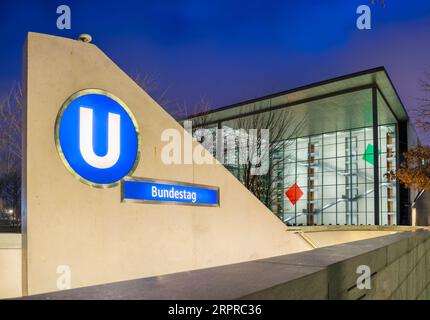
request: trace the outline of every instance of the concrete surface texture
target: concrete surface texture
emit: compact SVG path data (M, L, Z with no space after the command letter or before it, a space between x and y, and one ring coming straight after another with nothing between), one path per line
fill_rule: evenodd
M289 227L288 232L296 232L299 234L315 248L330 246L338 244L384 236L397 233L398 232L422 230L430 230L430 227L402 226L389 226L385 225L381 226L373 225L319 225L315 226L301 226Z
M396 233L398 231L363 231L359 230L353 231L342 231L332 231L310 232L304 232L303 236L305 236L313 243L315 248L330 246L338 244L346 243L356 241L378 237L379 237Z
M427 229L400 233L338 245L326 247L304 252L224 266L174 274L64 291L30 297L26 299L348 299L352 300L363 299L430 299L430 233ZM357 288L357 279L363 273L357 273L358 266L368 266L370 273L370 286L361 289Z
M277 218L220 164L210 165L164 165L159 157L165 143L160 140L163 129L173 128L183 132L182 127L101 51L94 44L29 32L24 54L24 86L26 97L23 182L24 224L24 237L23 294L33 294L57 290L58 266L70 267L72 288L196 269L258 259L312 249L310 245L295 233L288 233L285 225ZM127 203L120 203L120 188L96 189L82 183L73 177L66 169L57 153L54 138L54 123L62 105L73 93L86 88L100 88L114 94L126 103L137 120L141 134L142 144L140 163L132 176L196 183L220 187L221 206L217 208Z
M22 295L21 264L22 259L21 242L21 234L4 234L0 233L0 299L6 298L19 297Z

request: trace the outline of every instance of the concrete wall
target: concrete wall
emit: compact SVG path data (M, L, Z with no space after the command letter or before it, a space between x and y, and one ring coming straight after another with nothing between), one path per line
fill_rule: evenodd
M243 298L260 299L303 299L314 298L318 299L377 300L384 300L388 299L401 300L406 299L410 300L423 299L430 300L430 231L420 231L399 233L388 236L317 249L312 252L287 256L283 258L265 259L274 262L279 261L286 264L298 264L302 263L312 267L323 266L324 269L315 273L310 273L303 277L286 283L279 287L274 287L244 296ZM369 266L371 273L370 289L358 289L356 285L358 276L357 267L361 265Z
M379 237L396 233L396 231L363 231L359 230L355 231L342 231L331 231L309 232L305 232L305 236L311 240L315 247L324 247L329 246L372 238Z
M21 234L0 234L0 299L16 297L20 297L22 294L21 267L22 254L21 249Z
M321 248L309 251L225 266L111 284L64 291L51 294L29 297L33 299L348 299L352 300L363 299L430 299L430 231L400 232L392 235ZM369 289L357 289L357 268L363 265L369 266L371 275Z
M341 278L340 279L344 284L341 291L336 294L333 298L354 299L390 299L401 300L430 299L430 232L415 232L412 236L402 235L399 240L373 252L369 252L361 258L372 260L372 286L371 290L359 290L355 287L351 290L351 281L346 281ZM350 270L354 267L350 261L349 263L345 265L345 270Z
M57 290L57 267L63 265L70 266L72 288L78 287L252 260L311 249L310 245L297 234L286 232L286 226L278 219L221 165L164 165L160 158L162 147L161 134L164 129L173 128L182 132L182 127L101 51L95 45L41 34L29 33L25 49L24 68L24 85L27 105L24 125L23 202L24 262L23 267L24 293L32 294ZM74 93L85 88L99 88L109 91L124 101L136 117L142 137L141 159L133 176L188 182L217 186L220 190L221 206L217 208L127 203L120 203L120 188L100 189L91 188L74 178L66 169L57 153L54 138L54 126L57 115L64 101Z

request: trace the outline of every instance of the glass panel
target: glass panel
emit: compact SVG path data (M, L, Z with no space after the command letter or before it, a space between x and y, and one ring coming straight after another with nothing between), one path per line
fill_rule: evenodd
M374 224L374 167L375 163L374 154L373 127L365 127L291 139L284 141L283 151L276 155L282 161L271 171L272 179L276 187L273 192L271 210L286 223L292 225L322 224L326 225L347 224L363 225ZM388 179L387 172L396 169L396 126L392 124L389 111L383 101L378 100L380 109L381 123L378 129L378 156L379 162L380 224L395 224L397 219L397 205L396 182ZM240 169L236 167L232 172L236 175L240 175Z

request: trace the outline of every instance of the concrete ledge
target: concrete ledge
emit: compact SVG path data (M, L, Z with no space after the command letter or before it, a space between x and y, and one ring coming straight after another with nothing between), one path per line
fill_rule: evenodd
M22 238L21 234L11 233L0 233L0 250L3 249L21 249L22 245Z
M414 226L393 226L363 225L319 225L315 226L289 226L288 231L314 232L340 231L387 231L398 232L409 231L426 230L430 230L430 227Z
M63 291L28 297L24 299L364 299L384 299L392 297L426 298L430 279L419 279L423 284L418 285L419 272L428 272L430 237L430 231L421 230L413 232L402 232L387 236L316 249L310 251L248 262L186 272ZM372 273L372 290L360 290L356 288L357 275L356 270L359 265L368 265ZM403 256L407 260L404 269L400 268ZM421 256L418 258L418 248L421 244ZM409 274L411 270L415 270L413 279Z

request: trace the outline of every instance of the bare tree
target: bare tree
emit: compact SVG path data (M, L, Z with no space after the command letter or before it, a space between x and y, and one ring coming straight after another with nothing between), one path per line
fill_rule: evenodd
M289 158L293 155L286 155L288 146L293 143L292 139L300 135L306 117L300 117L285 109L269 112L262 112L255 105L251 106L247 105L238 109L234 120L222 122L221 138L217 133L215 149L213 146L213 140L209 144L211 151L221 163L225 165L244 185L249 190L270 209L281 214L283 209L274 207L279 197L283 200L284 187L279 185L279 174L283 174L285 158ZM178 108L182 119L192 119L193 131L201 128L208 129L207 124L212 122L217 130L219 124L215 118L217 113L212 113L207 100L202 99L200 103L191 108L184 104ZM264 137L261 133L266 129L269 134L269 138ZM233 151L227 140L234 141ZM249 132L258 133L250 136ZM205 146L205 141L199 140Z
M15 85L0 101L0 192L0 209L3 213L12 214L14 223L19 224L21 216L20 200L21 186L21 159L22 161L21 148L22 118L23 112L23 96L21 86Z
M306 120L284 109L268 112L259 112L255 107L250 110L249 106L245 109L243 107L239 114L251 114L251 115L240 117L230 124L237 129L253 130L258 134L248 140L248 154L237 164L232 168L239 179L245 186L248 189L268 207L277 213L282 213L282 206L279 206L278 200L282 202L283 198L283 171L284 160L292 155L286 155L288 147L292 142L295 137L299 136ZM256 164L255 159L268 162L265 164L261 163L257 165L262 169L259 174L255 174ZM268 130L269 135L269 139L268 143L262 135L263 130ZM254 143L254 147L249 145ZM260 166L266 166L264 169Z
M202 125L205 124L208 119L208 114L211 109L209 100L203 97L196 103L192 105L188 104L184 101L182 102L169 99L168 94L169 87L161 91L159 90L160 82L157 76L148 74L142 77L139 73L133 77L134 81L144 90L149 94L167 111L178 121L183 121L192 117L194 117L192 121L193 128L197 128Z
M419 101L419 107L415 110L416 116L416 126L420 129L426 132L430 131L430 70L426 69L424 72L424 78L420 80L420 86L422 93L423 91L424 96L418 99Z
M201 98L198 102L193 105L189 105L184 102L180 103L177 103L175 108L176 112L172 115L179 121L192 120L193 131L203 126L208 122L210 117L211 103L205 98Z
M170 106L174 104L174 102L168 98L168 92L169 88L164 89L160 92L160 82L156 76L148 74L142 77L139 72L133 79L139 86L162 106L166 111Z
M425 191L430 191L430 146L426 145L419 145L410 148L403 155L404 158L396 172L392 171L386 174L390 178L396 178L407 187L411 188L419 192L418 193L414 200L414 204ZM426 132L430 131L430 74L429 70L424 70L424 78L420 80L420 86L423 93L423 97L418 99L419 101L419 107L415 111L416 120L415 122L417 127Z

